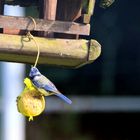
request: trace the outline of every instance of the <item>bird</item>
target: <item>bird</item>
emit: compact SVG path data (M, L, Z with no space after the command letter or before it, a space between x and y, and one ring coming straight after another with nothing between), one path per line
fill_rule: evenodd
M32 82L29 78L25 78L24 80L25 86L24 90L21 93L17 98L17 106L18 112L24 115L25 116L29 117L29 121L31 121L34 119L32 118L39 115L44 111L45 107L45 100L44 96L42 96L38 90L33 86Z
M56 87L48 78L41 74L39 70L35 67L31 67L30 74L29 72L29 77L31 80L34 86L38 89L41 94L42 92L42 95L47 96L51 95L55 95L57 96L66 102L66 103L71 104L72 102L72 101L60 92Z

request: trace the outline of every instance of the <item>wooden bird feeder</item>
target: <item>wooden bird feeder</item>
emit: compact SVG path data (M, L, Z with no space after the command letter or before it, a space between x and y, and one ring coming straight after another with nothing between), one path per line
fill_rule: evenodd
M92 62L100 55L101 51L101 46L95 39L89 40L82 39L82 36L89 36L90 32L90 19L94 9L95 0L5 0L1 0L0 3L0 61L8 61L22 63L28 63L33 64L35 60L37 52L37 49L33 41L25 41L23 38L26 33L27 29L32 30L34 26L30 18L26 17L4 16L3 13L4 4L25 6L33 6L31 5L38 6L39 18L34 18L36 23L36 28L34 33L34 37L38 44L40 48L40 53L39 64L45 64L65 67L76 68L81 66Z

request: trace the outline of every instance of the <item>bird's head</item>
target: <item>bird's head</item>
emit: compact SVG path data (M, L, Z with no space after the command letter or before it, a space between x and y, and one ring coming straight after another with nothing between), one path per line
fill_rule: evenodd
M41 74L37 68L36 67L32 67L30 71L29 76L30 78L34 78L36 76L40 76Z

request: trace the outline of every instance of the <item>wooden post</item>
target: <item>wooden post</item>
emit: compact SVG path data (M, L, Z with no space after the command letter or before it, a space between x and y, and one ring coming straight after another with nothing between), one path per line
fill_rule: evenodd
M90 19L93 14L95 4L95 0L88 0L88 4L86 5L87 9L85 14L82 15L82 19L83 23L88 24L86 23L90 23Z
M41 18L49 20L55 20L56 18L56 14L57 4L57 0L40 0L41 4L40 9L40 18ZM43 36L41 35L48 37L53 37L53 33L49 32L51 33L47 32L42 32L38 34L40 35Z
M44 19L51 20L55 20L56 16L56 10L57 4L57 0L44 0Z

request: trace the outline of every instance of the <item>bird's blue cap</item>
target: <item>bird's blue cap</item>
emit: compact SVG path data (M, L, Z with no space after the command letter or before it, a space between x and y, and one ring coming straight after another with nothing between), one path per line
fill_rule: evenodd
M32 67L29 74L29 77L32 78L36 76L42 75L41 74L37 68L36 67Z

